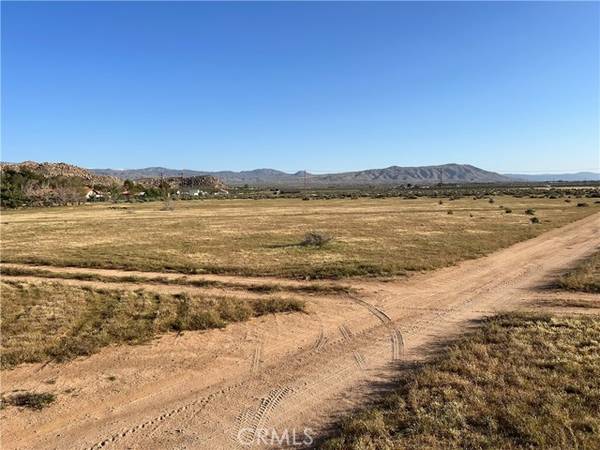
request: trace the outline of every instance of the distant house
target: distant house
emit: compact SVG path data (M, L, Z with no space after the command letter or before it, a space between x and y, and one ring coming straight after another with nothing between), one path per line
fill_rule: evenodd
M86 201L103 200L105 196L104 193L100 192L100 191L90 188L88 188L86 193L85 194Z

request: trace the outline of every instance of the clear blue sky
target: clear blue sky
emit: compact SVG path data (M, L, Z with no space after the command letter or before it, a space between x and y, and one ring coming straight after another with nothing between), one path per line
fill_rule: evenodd
M599 167L600 3L220 3L2 2L2 161L64 161L87 167L129 168L155 166L209 170L268 167L286 170L338 171L398 165L424 165L450 162L469 163L495 171L529 171L593 169Z

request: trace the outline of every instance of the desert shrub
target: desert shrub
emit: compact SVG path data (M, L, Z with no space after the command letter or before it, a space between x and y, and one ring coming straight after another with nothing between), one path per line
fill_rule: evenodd
M509 214L507 213L512 213L512 209L510 208L505 208L504 212L505 210L505 213Z
M50 393L19 392L6 397L2 397L1 402L2 406L7 405L37 410L40 410L46 407L55 401L55 395Z
M535 209L530 208L525 211L525 214L530 215L534 215L535 213Z
M568 199L568 198L564 200L566 203L570 203L571 201L571 199Z
M493 198L489 198L489 202L490 204L495 203L495 200Z
M311 231L305 234L304 237L300 243L301 246L311 246L322 247L331 241L332 237L329 235L324 233Z
M442 205L443 203L442 199L441 201L440 199L438 202L439 205Z
M447 213L448 215L452 215L453 213L453 211L452 210L448 210Z
M162 206L161 211L172 211L174 208L172 199L169 197L167 197L164 201Z
M588 207L589 205L588 203L584 202L579 202L581 203L577 203L577 207Z
M540 220L536 217L532 217L530 220L531 223L534 224L539 224L540 222Z

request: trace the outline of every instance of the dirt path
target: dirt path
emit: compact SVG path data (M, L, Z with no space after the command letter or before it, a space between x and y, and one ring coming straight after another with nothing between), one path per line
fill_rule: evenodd
M59 403L41 412L3 410L0 414L3 425L3 448L82 448L189 448L243 448L242 443L260 441L262 430L296 429L301 441L305 426L317 431L328 425L335 415L355 406L392 375L397 363L423 358L440 339L461 331L473 320L495 312L523 307L540 296L539 287L600 246L600 215L590 217L477 260L467 261L457 266L395 282L353 282L359 294L334 297L309 297L309 314L295 314L264 317L219 330L166 336L146 346L110 348L88 358L61 365L26 365L3 374L3 392L18 388L59 392Z

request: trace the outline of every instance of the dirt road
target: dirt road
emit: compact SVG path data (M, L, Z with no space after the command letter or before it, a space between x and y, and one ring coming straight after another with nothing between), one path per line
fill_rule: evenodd
M358 289L357 295L309 298L309 313L271 316L229 326L224 330L169 335L144 346L107 348L94 356L64 364L26 365L4 373L2 390L21 389L59 391L59 403L41 412L1 412L4 449L187 448L244 448L244 444L268 442L273 428L280 437L285 430L296 431L299 440L306 440L305 429L310 437L327 425L337 414L350 409L388 380L399 363L422 358L441 340L463 330L472 320L503 310L519 308L541 295L539 287L600 246L600 215L595 215L480 259L464 262L457 266L392 282L344 282Z

